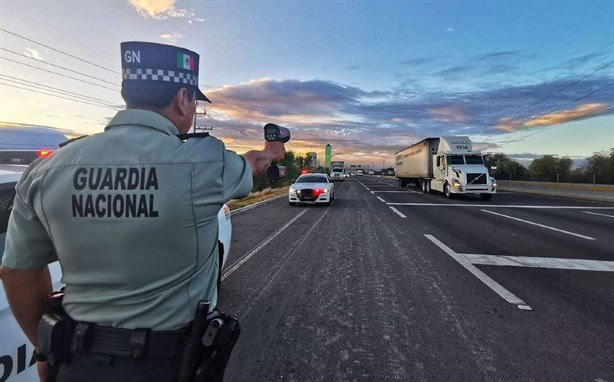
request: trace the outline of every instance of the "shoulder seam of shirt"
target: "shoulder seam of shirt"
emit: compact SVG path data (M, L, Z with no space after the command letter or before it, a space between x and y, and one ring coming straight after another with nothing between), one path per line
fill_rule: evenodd
M166 131L162 130L155 126L148 125L141 123L116 123L114 124L109 124L105 126L109 128L109 129L114 127L125 126L137 126L155 130L156 131L169 136L176 136L176 135Z

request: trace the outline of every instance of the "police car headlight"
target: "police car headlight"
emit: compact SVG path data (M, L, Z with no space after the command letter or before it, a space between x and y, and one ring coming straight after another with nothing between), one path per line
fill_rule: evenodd
M323 193L328 193L329 190L325 188L324 190L323 188Z

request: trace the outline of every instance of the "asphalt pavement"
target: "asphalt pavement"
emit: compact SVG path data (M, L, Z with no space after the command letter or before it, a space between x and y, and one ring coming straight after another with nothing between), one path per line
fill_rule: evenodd
M450 200L439 194L422 194L416 187L400 188L393 179L361 175L336 184L336 199L331 206L290 206L284 197L232 216L233 236L230 256L224 268L219 308L239 317L243 331L227 368L225 381L380 381L384 380L451 381L523 381L528 380L577 381L614 381L614 205L502 192L486 202L470 196Z

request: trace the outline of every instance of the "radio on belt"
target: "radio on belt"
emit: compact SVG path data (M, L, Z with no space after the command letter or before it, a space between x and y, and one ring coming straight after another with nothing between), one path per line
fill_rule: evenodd
M265 140L271 142L281 142L286 143L290 140L291 136L289 129L271 123L267 123L264 127L264 132ZM267 170L267 174L270 181L276 181L285 178L286 174L286 170L284 166L273 164Z

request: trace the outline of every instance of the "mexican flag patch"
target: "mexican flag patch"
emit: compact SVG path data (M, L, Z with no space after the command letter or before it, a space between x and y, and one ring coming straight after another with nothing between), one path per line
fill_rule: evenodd
M189 54L177 53L177 68L193 71L195 67L195 64L194 57L190 56Z

